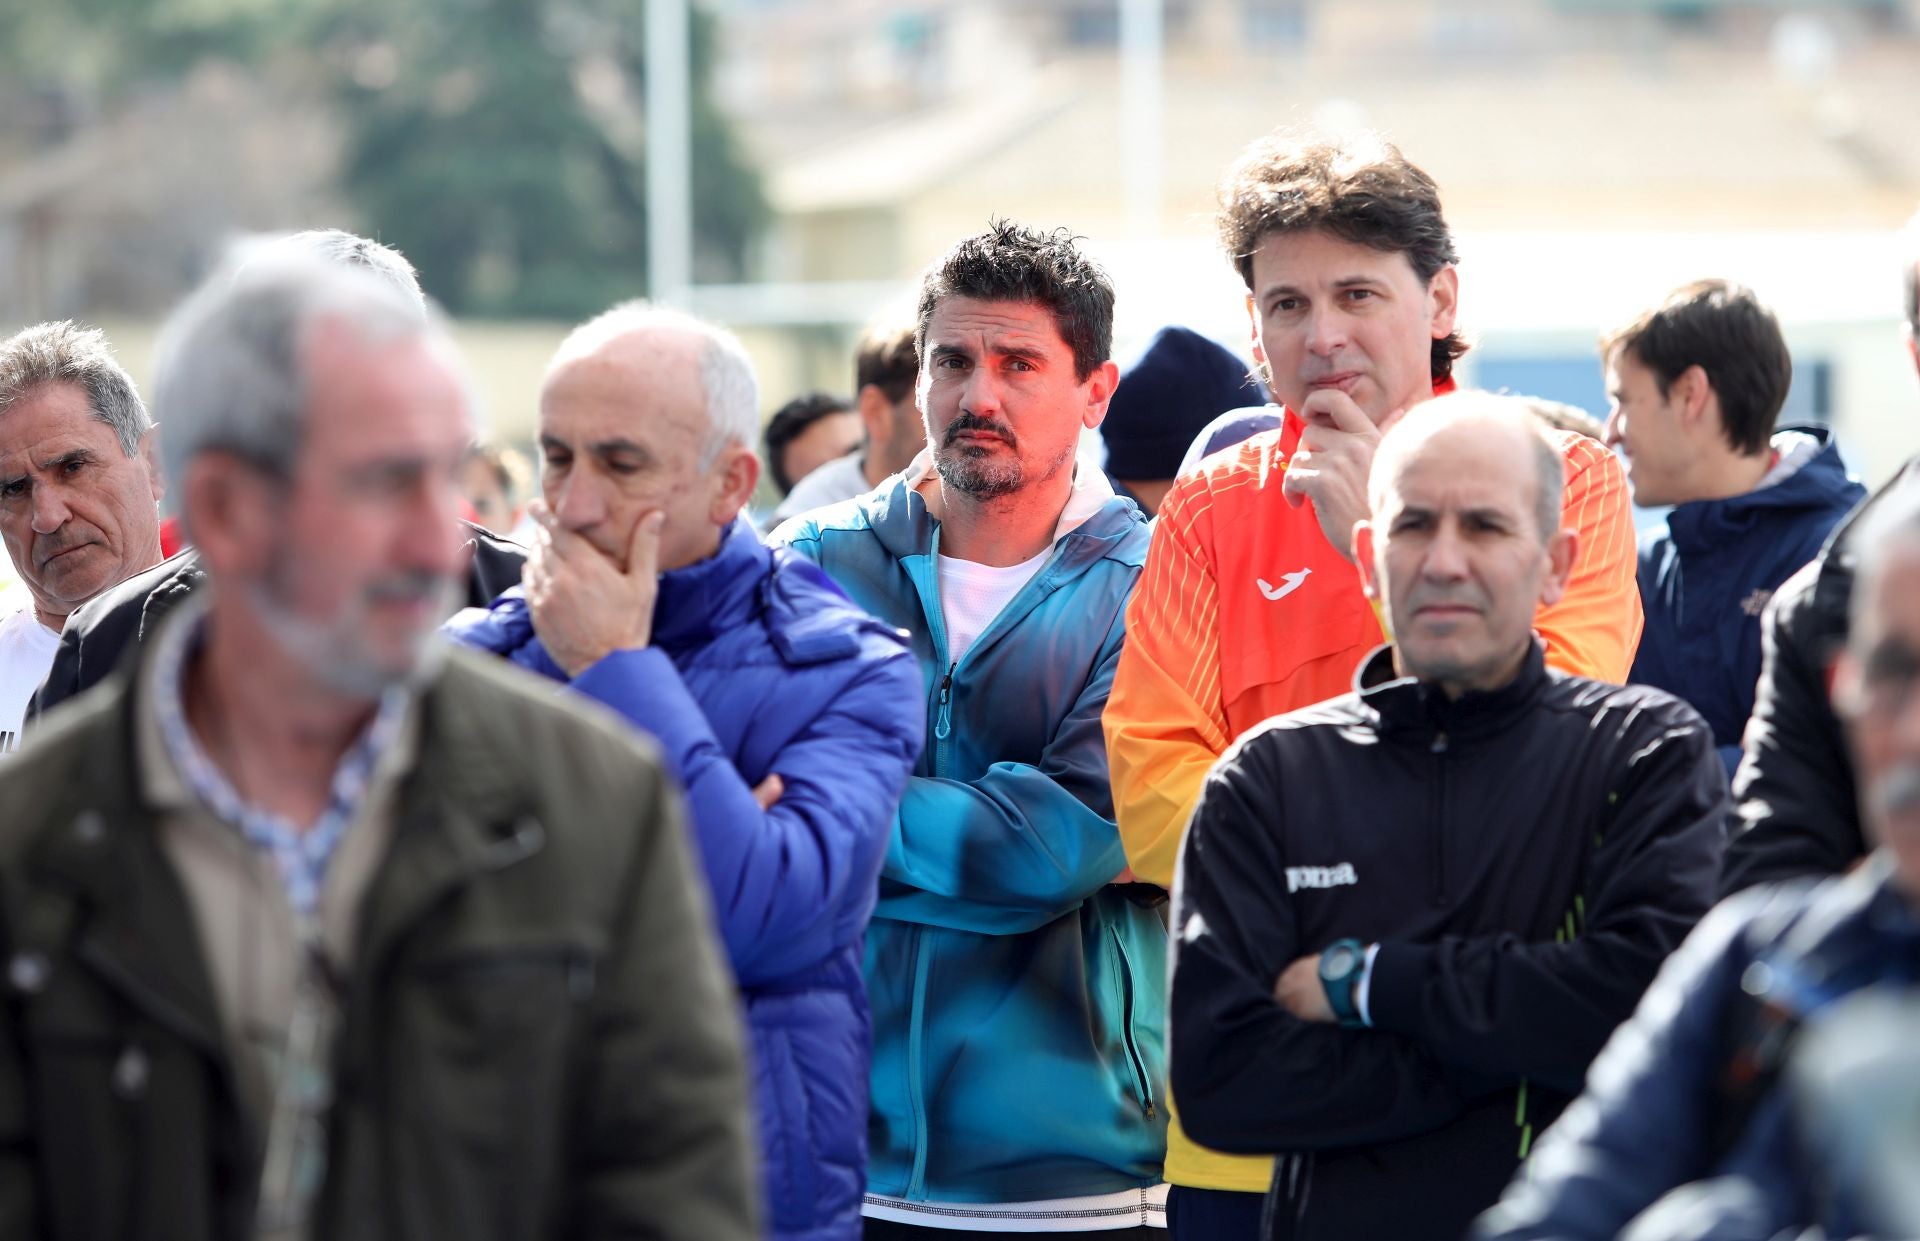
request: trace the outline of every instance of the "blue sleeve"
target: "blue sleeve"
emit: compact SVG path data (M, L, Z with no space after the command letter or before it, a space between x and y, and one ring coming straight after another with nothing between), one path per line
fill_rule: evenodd
M668 657L652 648L611 654L583 672L574 687L613 709L657 739L686 789L699 850L711 885L722 936L741 985L757 986L810 967L859 934L872 910L877 875L895 802L922 744L922 687L917 663L905 648L881 658L862 656L862 666L774 759L769 767L784 783L784 794L768 811L762 811Z
M1117 877L1127 865L1113 816L1101 717L1119 658L1122 620L1117 616L1094 673L1034 764L1000 762L972 781L914 776L908 783L887 849L877 914L891 919L996 935L1017 934L1035 929L1072 910Z
M1584 1093L1550 1129L1527 1166L1496 1207L1481 1218L1474 1236L1481 1241L1600 1241L1616 1237L1636 1216L1674 1189L1708 1173L1708 1133L1714 1081L1723 1053L1720 1030L1727 997L1735 991L1747 962L1741 934L1759 901L1742 897L1715 909L1667 962L1631 1020L1617 1031L1593 1066Z

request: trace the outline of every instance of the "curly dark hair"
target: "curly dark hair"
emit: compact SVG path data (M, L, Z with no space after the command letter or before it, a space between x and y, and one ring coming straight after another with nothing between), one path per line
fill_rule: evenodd
M1252 258L1265 237L1277 233L1322 230L1351 243L1405 256L1423 284L1459 259L1432 179L1389 143L1372 135L1347 141L1281 130L1255 141L1228 170L1219 187L1218 231L1223 246L1249 290L1253 291ZM1437 383L1450 377L1454 360L1469 349L1464 339L1456 332L1432 343L1431 378Z
M1102 267L1077 249L1079 238L1066 228L1044 232L1005 219L993 219L987 231L962 241L924 272L918 304L915 349L924 358L925 336L932 314L942 300L949 297L1038 303L1048 308L1074 357L1077 378L1084 382L1111 354L1114 294L1110 279Z

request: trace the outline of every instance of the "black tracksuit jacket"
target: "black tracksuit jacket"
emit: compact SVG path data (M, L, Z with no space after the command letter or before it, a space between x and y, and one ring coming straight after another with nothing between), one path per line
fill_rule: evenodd
M1363 664L1358 683L1374 687L1271 720L1241 738L1209 775L1184 848L1175 894L1170 1050L1172 1088L1189 1134L1229 1153L1282 1153L1269 1203L1272 1238L1453 1241L1497 1198L1531 1141L1581 1087L1588 1064L1713 898L1727 815L1726 778L1709 729L1688 704L1655 689L1608 685L1547 670L1537 641L1518 679L1503 689L1449 700L1437 689L1393 676L1386 647ZM1272 996L1286 966L1347 936L1379 945L1368 994L1372 1030L1296 1020Z

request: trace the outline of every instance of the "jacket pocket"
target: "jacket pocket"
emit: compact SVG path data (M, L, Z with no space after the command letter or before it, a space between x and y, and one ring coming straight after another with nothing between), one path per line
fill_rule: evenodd
M565 1146L567 1109L578 1085L572 1078L582 1007L594 992L597 956L580 945L549 943L458 950L415 964L385 997L393 1013L380 1057L394 1116L420 1119L417 1131L407 1126L396 1155L428 1183L463 1185L478 1192L464 1210L482 1209L481 1219L517 1220L542 1207L544 1186L510 1186L501 1168L552 1169ZM500 1227L497 1235L534 1235ZM476 1235L496 1235L491 1224Z
M1155 1118L1157 1110L1151 1078L1135 1027L1137 1016L1137 991L1132 966L1117 930L1109 925L1107 935L1119 980L1122 1003L1120 1029L1122 1041L1136 1098L1147 1118Z

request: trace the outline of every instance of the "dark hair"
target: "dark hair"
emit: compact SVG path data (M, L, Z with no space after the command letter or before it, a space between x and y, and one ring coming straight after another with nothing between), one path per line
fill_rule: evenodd
M916 354L924 354L925 336L932 315L942 299L955 297L1043 304L1052 314L1059 332L1073 353L1077 378L1083 382L1110 357L1114 299L1111 281L1103 269L1074 246L1080 238L1063 228L1047 232L1025 228L1011 220L991 220L987 231L964 240L926 270L922 279L915 334Z
M911 322L872 327L863 336L857 348L855 363L855 393L870 385L880 389L890 403L897 405L913 393L918 369L916 347L917 325Z
M1653 374L1663 399L1674 381L1692 365L1701 367L1719 401L1724 434L1734 450L1752 456L1766 450L1791 383L1792 362L1777 319L1746 286L1714 278L1683 285L1625 327L1601 339L1603 358L1623 349Z
M797 480L789 477L785 468L784 453L788 446L818 420L832 414L848 412L853 408L847 400L825 393L815 392L795 397L779 408L767 423L764 434L768 465L774 482L783 495L789 492Z
M1394 145L1371 135L1346 141L1281 130L1255 141L1229 169L1219 188L1218 230L1222 244L1250 292L1253 288L1252 257L1266 237L1276 233L1324 231L1353 244L1404 255L1423 284L1429 284L1440 271L1459 260L1432 178L1405 158ZM1469 348L1458 331L1432 343L1430 375L1435 384L1450 377L1454 361Z

